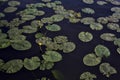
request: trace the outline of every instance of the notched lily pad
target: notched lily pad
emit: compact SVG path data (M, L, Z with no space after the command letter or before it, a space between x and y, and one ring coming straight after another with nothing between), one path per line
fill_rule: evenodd
M25 26L23 26L23 33L35 33L37 30L37 28L35 28L29 25Z
M45 61L53 62L57 62L62 60L62 55L59 53L55 51L46 51L45 54L42 55L42 56Z
M83 12L89 14L94 14L95 13L94 9L90 8L84 8L80 10Z
M110 77L112 75L117 73L117 70L108 63L102 63L99 67L100 72L104 74L103 75L107 76L105 77Z
M68 38L65 36L58 36L54 37L54 42L57 43L64 43L68 41Z
M105 57L103 56L108 57L110 56L110 50L106 47L103 45L97 45L95 48L95 54L100 57Z
M40 61L39 57L35 57L37 56L30 58L32 59L25 58L24 61L24 67L29 70L33 70L37 69L40 65Z
M86 54L88 55L84 56L83 61L84 64L88 66L95 66L99 64L100 64L101 60L101 58L96 56L94 53L89 53L91 54Z
M36 18L36 16L32 15L23 15L22 14L21 19L27 21L32 20Z
M10 1L9 0L8 5L13 7L16 6L20 5L20 2L18 1Z
M96 75L89 72L85 72L80 75L80 80L93 80L98 77Z
M15 60L8 61L8 62L4 64L1 68L1 70L6 72L7 73L15 73L21 70L23 66L23 61L19 59L15 59Z
M9 39L0 39L0 49L6 48L10 46L11 44Z
M4 9L4 12L7 13L11 13L16 11L18 9L15 7L8 7Z
M94 2L94 0L82 0L84 3L89 4L93 4Z
M49 25L45 26L46 29L50 31L60 31L61 29L61 27L60 26L56 24L51 24L53 25Z
M100 38L106 41L114 41L116 38L115 34L109 33L104 33L100 35Z
M118 38L114 40L114 45L116 45L120 47L120 38Z
M89 42L93 39L93 35L89 32L81 32L78 34L78 38L83 42Z
M103 29L103 25L99 23L92 23L91 25L90 23L90 28L93 30L102 30Z
M30 42L25 40L21 40L17 41L17 40L10 45L16 50L27 50L31 48L32 46Z

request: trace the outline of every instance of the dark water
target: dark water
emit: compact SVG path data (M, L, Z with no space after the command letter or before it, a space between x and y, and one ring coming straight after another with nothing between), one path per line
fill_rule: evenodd
M97 79L94 80L119 80L120 78L120 55L116 52L117 46L114 46L113 42L107 42L100 39L99 35L106 32L110 32L116 34L117 37L120 37L120 34L106 28L106 26L104 26L104 29L100 31L92 31L89 27L84 25L80 23L74 24L69 23L68 19L63 21L58 23L62 28L62 30L58 32L47 32L47 36L52 37L59 35L66 35L70 41L72 41L76 44L77 44L75 51L71 52L73 53L66 54L62 53L63 57L63 60L55 64L54 69L56 69L62 72L65 77L65 80L80 80L79 77L83 72L88 71L97 75ZM111 52L111 56L108 58L103 59L102 62L107 62L117 69L118 73L119 74L111 75L109 79L102 75L99 71L99 65L94 67L88 67L84 65L82 60L85 55L94 51L94 47L99 44L102 44L109 48ZM33 56L39 56L41 55L40 50L36 43L35 44L34 34L27 34L27 39L32 43L32 47L30 50L24 51L17 51L13 49L10 47L5 49L1 49L0 52L0 58L6 61L13 59L23 59L27 57L29 58ZM112 4L108 4L104 6L100 6L96 4L88 5L84 4L81 0L61 0L65 8L66 9L70 9L74 10L78 12L81 12L81 9L85 7L89 7L94 8L97 14L93 15L87 15L82 13L82 15L83 17L90 16L97 18L97 17L104 16L108 16L112 14L112 13L110 10L111 6L112 7L114 6ZM42 76L46 76L50 78L52 79L50 80L54 80L54 79L49 70L43 71L38 70L38 69L34 71L29 71L23 68L22 70L14 74L8 74L1 72L0 73L0 80L33 80L41 78ZM81 42L78 38L78 33L82 31L87 31L92 33L94 37L94 38L91 42L87 43L85 43ZM24 9L25 5L29 3L36 3L41 1L39 0L19 0L21 3L21 5L18 10L20 10ZM17 17L13 14L6 14L5 20L6 19L10 20L14 17ZM46 16L52 15L52 12L54 12L50 9L43 9L45 10L47 14ZM2 11L7 5L7 3L5 3L0 6L0 11ZM41 32L46 32L45 29L42 29ZM28 22L29 23L24 23L26 24L30 23ZM40 18L39 16L38 19Z

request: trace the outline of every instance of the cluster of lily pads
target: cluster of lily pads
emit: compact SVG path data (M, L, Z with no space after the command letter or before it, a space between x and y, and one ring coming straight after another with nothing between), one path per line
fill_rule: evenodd
M83 63L87 66L96 66L96 65L100 64L100 67L100 72L104 74L102 75L106 75L104 76L108 77L113 74L116 74L117 72L115 68L107 64L110 64L108 63L104 64L104 63L101 64L99 63L101 63L102 59L102 58L106 57L106 58L110 56L110 50L105 46L100 44L96 46L93 53L90 53L84 56L83 61ZM105 67L106 67L106 68L105 69Z

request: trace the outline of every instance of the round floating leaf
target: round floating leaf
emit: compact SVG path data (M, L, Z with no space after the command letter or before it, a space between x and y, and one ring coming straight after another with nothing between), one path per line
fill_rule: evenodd
M44 45L47 47L46 50L58 50L59 49L59 45L57 43L53 42L48 42Z
M85 72L80 75L80 80L94 80L92 79L96 78L98 77L96 75L89 72Z
M116 45L120 47L120 38L118 38L114 40L114 45Z
M40 65L40 61L39 57L32 57L31 59L25 58L24 61L24 67L29 70L33 70L37 69Z
M16 11L18 9L15 7L8 7L4 9L4 12L7 13L11 13Z
M54 42L57 43L64 43L68 41L68 38L65 36L58 36L54 37Z
M45 35L41 33L37 33L35 34L35 38L38 38L36 39L44 37Z
M97 45L95 48L95 54L100 57L106 56L105 57L111 56L110 55L110 50L106 47L102 45Z
M100 35L100 38L106 41L114 41L116 38L115 34L109 33L104 33Z
M6 48L9 47L11 43L10 44L10 40L6 39L0 39L0 49Z
M7 38L7 34L3 33L0 33L0 39L3 39Z
M14 42L10 45L16 50L27 50L31 48L32 46L30 42L25 40L21 40L19 41Z
M31 26L34 28L35 28L39 27L42 28L43 24L40 20L34 20L31 22Z
M81 11L88 14L94 14L95 13L94 9L90 8L83 8Z
M33 15L23 15L22 14L21 19L26 21L35 19L37 17Z
M102 30L103 29L103 25L99 23L92 23L91 25L90 23L90 28L93 30Z
M5 17L5 14L0 12L0 18Z
M76 46L73 42L65 42L67 43L63 43L63 52L65 53L69 53L75 50Z
M99 5L104 5L108 3L104 1L103 1L97 1L98 6Z
M54 64L55 63L51 62L48 61L43 60L41 61L40 70L45 70L45 69L49 70L53 68Z
M20 2L18 1L10 1L9 0L8 5L13 7L16 6L20 5Z
M63 20L64 18L64 16L62 15L57 14L50 17L52 18L54 22L59 22Z
M4 64L1 68L3 70L7 73L15 73L21 70L23 66L23 64L22 60L18 59L16 59L14 60L8 61L8 62Z
M115 74L117 73L116 69L113 67L108 63L102 63L99 67L100 72L104 74L103 75L107 76L105 77L110 77L110 75Z
M107 28L109 28L111 30L116 30L120 28L119 24L115 23L109 23L107 24Z
M26 36L22 35L17 35L10 38L13 40L26 40Z
M56 24L51 24L53 25L49 25L45 26L46 29L50 31L60 31L61 29L61 27L60 26Z
M85 42L89 42L93 39L93 35L89 32L81 32L78 34L78 38L82 41Z
M91 54L86 54L88 55L84 56L83 61L84 64L88 66L95 66L99 64L100 64L101 60L101 58L96 56L94 53L89 53Z
M82 0L84 3L89 4L93 4L94 2L94 0Z
M79 21L82 21L80 22L86 25L91 24L95 22L95 19L91 17L87 17L83 18Z
M105 17L100 17L96 20L100 23L103 24L107 24L108 22L107 18Z
M32 27L28 25L29 26L23 26L23 33L35 33L37 30L37 28Z
M45 54L42 55L42 56L45 61L56 62L63 60L62 59L62 55L59 53L55 51L46 51Z
M48 37L42 37L38 39L36 39L36 43L39 43L37 44L42 43L42 45L47 45L45 44L52 41L52 39Z

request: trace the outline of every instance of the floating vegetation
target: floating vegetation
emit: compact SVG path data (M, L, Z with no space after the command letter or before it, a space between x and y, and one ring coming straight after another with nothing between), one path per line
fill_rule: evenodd
M94 9L90 8L83 8L81 11L88 14L94 14L95 13Z
M99 57L105 57L103 56L108 57L110 56L110 50L106 47L103 45L98 45L94 48L96 49L94 50L96 55Z
M57 62L62 60L62 55L59 53L55 51L46 51L45 54L42 55L42 56L45 61L53 62Z
M0 39L0 49L6 48L10 46L11 45L10 40L6 39Z
M116 45L120 47L120 38L118 38L114 40L114 45Z
M11 60L6 63L1 67L0 66L0 70L5 72L8 73L15 73L21 70L23 66L23 64L22 60L18 59L14 59L16 60Z
M19 6L20 4L20 2L18 1L10 1L9 0L8 5L12 7Z
M63 75L60 71L56 70L53 70L51 71L53 75L55 78L55 79L60 80L64 80L64 76Z
M104 1L103 1L97 1L98 6L99 5L104 5L108 3Z
M22 15L21 18L22 20L27 21L32 20L36 18L36 16L32 15Z
M98 20L97 21L102 24L107 24L108 22L108 20L104 17L100 17L96 19Z
M15 7L8 7L4 9L4 12L7 13L11 13L16 11L18 9Z
M44 37L45 35L41 33L36 33L35 36L36 39Z
M94 2L94 0L82 0L84 3L89 4L93 4Z
M24 61L24 67L29 70L33 70L37 69L40 65L40 61L39 57L35 56L37 57L32 57L31 59L25 58Z
M5 14L0 12L0 18L5 17Z
M52 0L41 0L44 2L50 2Z
M50 31L60 31L61 29L61 27L60 26L56 24L51 24L53 25L49 25L45 26L46 29Z
M118 33L120 28L119 24L115 23L108 23L107 26L108 29L112 30L116 30Z
M96 75L89 72L85 72L80 75L80 80L93 80L98 77Z
M78 34L78 38L83 42L89 42L93 39L93 35L89 32L81 32Z
M91 24L95 22L95 19L91 17L86 17L84 18L83 18L80 20L81 22L82 23L86 25L87 25Z
M103 75L107 76L105 77L110 77L112 75L117 73L116 69L113 67L108 63L104 63L100 64L100 65L99 69L102 74L103 72Z
M93 30L102 30L103 29L103 25L99 23L92 23L91 25L90 23L90 28Z
M100 38L106 41L114 41L116 38L115 34L109 33L104 33L100 35Z
M38 29L29 25L26 25L25 27L24 25L22 31L23 29L23 33L35 33L37 30Z
M54 42L57 43L64 43L68 42L68 38L65 36L58 36L54 37Z
M64 18L64 16L57 14L58 15L54 15L50 17L52 18L54 22L59 22L63 20Z
M120 7L113 7L112 6L111 11L119 13L120 11Z
M99 64L100 64L101 60L101 57L97 57L94 53L89 53L91 54L86 54L88 55L84 56L83 61L84 64L88 66L95 66Z

